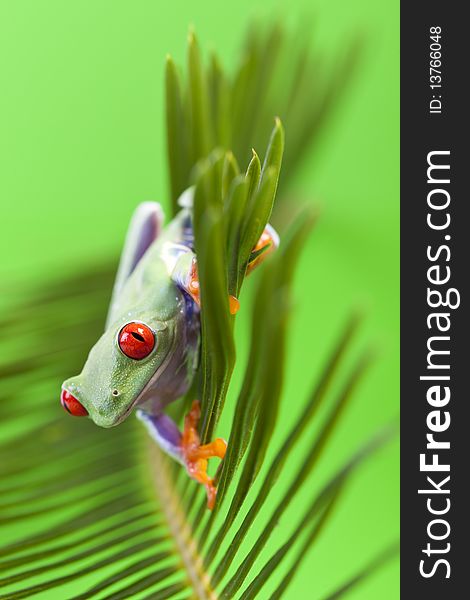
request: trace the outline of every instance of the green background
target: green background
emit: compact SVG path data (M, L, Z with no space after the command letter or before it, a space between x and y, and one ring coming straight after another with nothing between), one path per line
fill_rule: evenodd
M306 394L351 306L367 306L368 318L360 340L375 340L382 354L341 423L323 462L330 471L369 433L398 415L399 271L399 191L399 2L316 0L314 7L309 0L214 2L91 0L0 0L0 196L2 204L1 267L3 297L14 295L13 281L37 280L77 269L118 252L133 208L141 200L167 201L163 96L163 64L168 51L182 64L188 24L194 24L203 49L216 48L227 66L235 62L242 33L252 16L278 16L294 22L305 15L313 15L315 42L325 53L336 48L358 28L365 33L368 42L358 73L308 158L300 167L293 188L301 198L311 198L322 207L322 217L302 259L295 285L296 299L289 350L290 359L281 424L288 421ZM382 451L379 459L369 462L348 489L347 496L289 590L288 598L320 597L398 535L398 443ZM350 598L387 599L399 598L398 566L395 560L351 594Z

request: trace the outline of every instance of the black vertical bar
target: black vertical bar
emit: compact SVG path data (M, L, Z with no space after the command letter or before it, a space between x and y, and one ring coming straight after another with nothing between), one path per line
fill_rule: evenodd
M453 599L470 598L468 579L470 572L469 530L470 494L470 395L464 379L470 371L470 356L468 307L470 268L470 197L468 188L470 169L468 102L465 91L469 86L469 24L464 15L465 3L430 0L426 2L401 2L401 412L401 598L406 599ZM441 306L432 309L428 302L428 289L440 291L443 297L453 288L458 291L450 293L451 304L456 304L460 294L460 306L456 308ZM425 454L428 465L436 453L439 464L450 464L450 471L424 471L420 469L420 454ZM436 405L443 396L431 396L434 406L427 400L428 388L440 385L439 394L445 394L444 386L448 386L451 396L447 404ZM431 340L431 349L449 350L451 354L431 355L431 362L439 368L429 368L427 343L432 336L451 338ZM450 448L429 449L426 434L432 434L435 441L450 442ZM451 168L431 170L429 183L427 175L429 152L437 152L430 160ZM435 71L430 71L433 47L437 53L438 44L441 48L440 67L434 62ZM432 191L430 203L446 205L447 193L450 198L449 206L441 210L428 206L428 195ZM446 229L434 229L427 223L428 213L433 224L439 226L447 222L447 212L451 221ZM433 313L446 314L438 320L443 329L450 323L448 331L440 331ZM433 28L441 28L438 43L431 39ZM428 278L443 280L447 275L451 270L448 283L431 283ZM430 88L440 80L431 78L440 74L442 87ZM422 377L450 377L431 381ZM437 511L449 510L439 515L430 513L429 509ZM433 294L430 302L439 303L437 294ZM444 428L440 433L432 430L438 427ZM428 274L428 268L438 266Z

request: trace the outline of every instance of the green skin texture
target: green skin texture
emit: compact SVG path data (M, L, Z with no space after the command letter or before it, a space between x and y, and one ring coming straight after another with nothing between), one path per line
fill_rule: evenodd
M137 405L149 415L159 415L167 404L180 397L189 388L197 363L199 340L199 327L198 310L194 302L186 297L181 286L174 279L175 273L181 272L181 264L187 272L194 255L190 247L182 246L184 222L190 220L190 209L183 209L151 244L135 267L130 273L118 273L106 329L92 349L80 375L67 379L62 387L67 390L85 407L93 421L101 427L112 427L122 422ZM118 335L123 326L132 321L144 322L154 332L156 343L151 353L142 360L135 360L126 356L119 348ZM121 265L131 264L142 226L141 222L130 229L121 260Z

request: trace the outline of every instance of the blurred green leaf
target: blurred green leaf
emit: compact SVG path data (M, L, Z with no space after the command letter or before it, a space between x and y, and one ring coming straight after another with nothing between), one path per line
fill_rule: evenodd
M268 25L256 23L249 29L239 61L233 73L225 72L216 54L212 51L206 67L193 31L189 32L188 55L188 77L186 85L180 86L173 64L166 80L167 128L170 180L174 212L177 212L176 198L191 182L192 169L216 148L232 152L238 164L243 165L250 159L250 148L262 148L272 126L273 120L279 117L290 132L284 163L284 181L291 180L294 170L299 167L306 152L314 143L355 72L355 68L359 60L363 43L359 37L346 41L342 52L331 65L316 53L312 53L309 46L310 27L301 24L295 31L288 31L279 21ZM275 131L278 144L273 150L283 150L283 133ZM268 153L265 171L272 164L277 170L279 155L272 160ZM271 185L276 188L278 181L276 176ZM285 200L281 195L280 204Z
M168 55L166 63L166 112L167 134L167 150L170 178L170 189L173 212L177 212L178 208L176 203L178 198L186 187L186 179L191 167L188 151L188 146L185 132L188 126L183 106L183 102L180 83L174 62Z

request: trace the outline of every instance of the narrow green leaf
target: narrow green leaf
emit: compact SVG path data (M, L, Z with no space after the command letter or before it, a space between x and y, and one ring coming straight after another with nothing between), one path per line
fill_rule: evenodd
M274 408L279 399L280 380L274 377L270 378L269 385L264 387L268 382L266 375L278 369L282 370L282 350L283 344L281 338L282 332L280 327L271 321L272 328L268 337L266 329L262 329L265 335L261 337L261 344L266 344L270 347L276 347L277 351L269 354L262 352L261 360L257 359L256 368L253 372L254 378L252 388L246 398L246 404L249 409L246 416L257 416L250 452L245 463L240 480L234 493L228 513L224 520L226 527L230 527L239 511L258 471L260 456L263 457L269 442L278 412ZM239 462L249 441L248 435L249 430L245 429L241 431L242 437L239 442L232 438L234 443L234 450L229 457L227 473L232 473L226 476L223 490L224 492L236 468L235 459ZM270 278L274 280L273 273L266 269L263 281L268 290L273 290L266 281ZM271 405L267 413L261 417L263 410L263 405L271 400ZM275 306L279 306L273 291L269 300ZM281 311L278 317L283 320L284 316ZM243 423L249 425L244 418Z
M259 573L241 596L239 600L251 600L256 597L269 579L278 569L290 550L308 526L310 520L316 516L319 511L321 511L320 517L316 521L311 529L306 541L302 546L302 553L299 552L298 559L295 563L294 572L298 567L302 558L317 539L326 523L333 509L336 505L343 485L340 483L325 497L317 495L294 531L288 539L274 555L268 560ZM324 503L326 506L322 509Z
M133 515L123 515L125 518L103 528L101 527L84 536L67 543L61 544L41 550L28 553L14 559L6 560L0 562L0 572L5 572L13 568L17 568L26 564L31 565L35 562L58 555L63 554L70 550L78 548L89 543L97 539L106 539L107 535L131 526L140 522L148 520L155 528L155 517L153 512L146 512ZM148 519L151 515L152 520Z
M269 169L255 194L255 199L248 198L246 212L242 229L240 233L240 241L238 253L239 277L239 286L243 281L248 263L252 252L265 228L272 210L273 198L271 194L272 190L272 185L275 178L275 174L273 169Z
M144 527L120 535L103 542L95 545L91 551L88 549L71 555L66 558L53 562L49 562L41 566L32 569L28 569L0 579L0 587L10 585L18 581L24 581L29 578L42 574L50 570L56 569L63 566L80 561L105 550L110 551L114 546L118 546L128 539L129 540L147 533L152 532L152 528ZM152 537L155 546L167 540L163 537ZM160 559L167 558L168 554L159 554Z
M201 367L203 380L201 426L200 433L203 441L209 440L217 423L224 401L235 358L232 328L228 305L228 295L227 274L224 264L225 251L224 238L224 223L222 207L213 204L212 198L220 193L220 181L217 176L217 165L212 164L202 173L196 185L195 196L195 239L200 285L201 309L202 345ZM210 209L203 208L212 204Z
M350 344L353 335L357 328L359 320L355 314L346 326L316 387L302 413L287 436L281 447L276 453L275 457L266 475L258 495L246 517L247 521L246 527L249 528L254 521L269 495L271 488L276 482L284 466L308 425L316 414L336 373L342 358ZM229 529L229 523L225 521L210 547L206 560L206 567L210 564ZM226 467L225 463L223 467L229 469L229 460Z
M215 132L215 145L227 149L232 147L231 143L232 131L232 123L230 111L231 105L231 87L215 53L211 53L207 77Z
M257 56L253 53L246 53L243 56L235 75L231 90L230 107L232 126L232 148L238 160L243 164L248 157L245 154L249 148L253 146L252 139L248 140L240 133L246 131L244 125L245 121L249 116L250 111L253 110L253 103L248 103L249 92L256 77Z
M243 281L247 264L252 251L259 239L270 217L276 193L278 180L281 167L284 144L284 134L281 122L277 119L272 133L261 173L259 185L248 198L247 207L242 230L239 252L239 280ZM249 174L251 179L250 184L255 180L257 173L257 157L253 157L250 166ZM254 187L250 185L250 190Z
M123 511L129 511L140 508L145 501L134 493L129 493L126 489L125 493L114 498L98 504L94 504L92 508L88 508L71 518L69 517L65 518L56 525L38 533L33 533L29 536L23 537L7 545L0 549L0 557L9 556L14 555L27 549L36 547L67 536L72 531L81 530L87 527L94 526L98 520L103 520L110 517L110 515L114 517L115 513Z
M291 283L295 264L313 221L307 218L299 218L292 228L293 232L287 236L282 248L266 267L259 285L253 315L251 348L249 360L241 393L238 399L226 458L223 463L219 487L219 498L217 511L219 510L229 485L250 441L250 450L239 482L226 517L207 554L205 564L210 565L223 539L233 523L261 467L277 419L277 406L282 388L284 352L288 312L290 307L289 296L289 287ZM204 531L203 538L205 544L213 521L211 520ZM276 349L276 353L267 353L263 350L267 347ZM251 432L254 428L253 438Z
M89 599L113 585L152 566L158 565L167 555L160 553L157 554L153 553L147 557L141 558L127 566L118 570L111 576L107 577L91 588L84 593L74 596L69 600L85 600ZM165 567L157 570L159 581L175 572L175 567ZM115 595L121 592L116 590Z
M379 567L395 555L399 547L394 545L379 555L363 570L362 570L350 580L344 584L334 593L325 600L334 600L353 587L375 571ZM294 577L299 570L301 564L306 557L316 535L315 529L313 529L297 553L291 567L283 578L281 582L272 595L270 600L277 600L282 597Z
M336 423L359 380L370 360L370 356L367 352L353 371L340 393L319 433L315 437L304 461L295 476L287 491L277 505L262 533L226 587L227 597L231 597L241 586L259 554L266 544L275 526L290 503L297 493L318 460L325 445L333 430ZM213 580L217 584L226 572L235 557L236 550L242 542L249 528L250 518L248 514L232 541L228 550L216 569Z
M312 456L316 454L314 450L308 457L282 501L278 504L264 531L255 543L252 549L242 563L235 574L230 580L221 593L221 598L225 600L233 597L243 583L260 552L268 540L274 528L295 493L294 486L303 482L312 466ZM389 426L381 431L360 448L339 472L333 476L318 495L318 500L314 500L309 510L306 518L311 519L315 514L322 503L320 499L325 498L355 470L367 457L371 456L396 433L395 427ZM357 371L353 375L353 379L358 376ZM307 473L302 473L303 469L307 469Z
M150 595L143 598L140 600L166 600L170 598L174 598L176 594L178 594L183 591L186 587L185 582L179 582L175 583L151 593Z
M345 45L347 50L342 52L342 56L338 56L334 62L334 68L323 74L324 78L320 79L318 63L312 61L304 73L303 85L297 89L296 100L291 107L289 123L289 134L290 152L285 162L284 174L290 178L301 163L301 157L305 155L307 151L311 151L313 143L318 139L321 129L325 126L338 103L338 99L342 96L353 78L361 57L363 46L363 40L359 38ZM311 98L315 98L315 104L312 108ZM316 71L316 77L311 76Z
M276 77L276 71L283 38L282 28L277 22L269 26L266 33L261 34L260 27L253 27L247 38L245 46L245 54L247 66L242 89L241 100L234 105L238 108L234 144L235 149L240 148L240 152L246 152L248 145L253 146L262 142L265 134L263 127L267 117L272 119L277 112L277 106L274 113L269 114L270 99L273 81ZM237 79L234 85L236 93L238 81Z
M172 566L154 570L150 573L138 580L116 591L109 595L105 596L104 600L126 600L133 597L140 592L147 590L156 584L163 582L169 577L178 573L178 567ZM175 587L174 585L170 587L166 587L164 592L160 595L157 590L151 595L155 599L168 597L169 592L175 593ZM177 592L185 588L184 584L180 583L177 588Z
M190 124L191 140L191 163L194 165L202 158L206 157L213 148L213 142L212 123L208 115L209 97L206 79L203 72L198 44L194 32L190 31L188 37L188 65L189 87Z
M240 290L239 279L238 256L238 251L240 236L240 231L247 200L248 196L248 183L244 177L239 175L235 178L232 181L225 207L226 231L226 258L228 265L228 288L229 294L238 297Z
M149 539L132 545L130 544L123 549L107 556L107 557L96 561L90 565L65 575L60 576L38 584L23 588L9 594L9 599L16 600L49 590L68 582L77 580L78 577L82 577L87 574L97 571L109 565L116 563L120 560L135 555L140 552L151 548L153 544L153 540Z
M248 197L250 198L254 197L255 192L258 188L260 179L261 171L261 166L259 158L255 150L252 148L252 157L246 172L246 179L248 183Z
M284 149L284 129L279 118L276 117L275 121L275 125L271 135L261 173L261 181L262 181L267 171L272 168L275 174L275 180L273 187L272 195L275 195L280 172L281 168Z
M186 188L188 184L188 177L190 169L188 151L186 130L188 126L187 119L183 106L181 88L176 67L171 57L168 56L166 62L166 117L167 151L170 180L170 189L173 212L174 215L178 210L177 200L180 195Z
M232 152L226 152L223 164L222 179L222 199L229 195L228 194L233 180L240 174L240 170L237 162Z
M365 579L374 574L376 570L388 563L392 559L397 557L399 552L399 544L395 543L388 547L371 561L367 566L362 569L346 582L343 584L334 592L325 597L324 600L336 600L343 597L348 592L359 584Z

